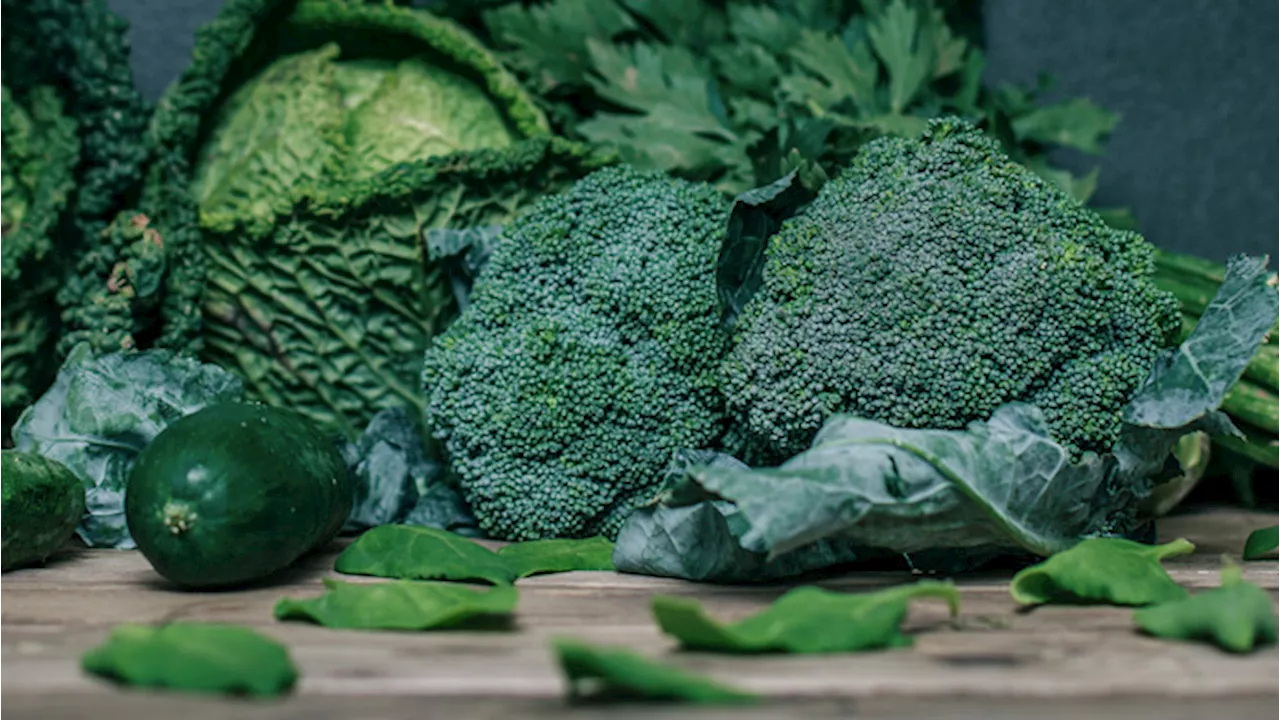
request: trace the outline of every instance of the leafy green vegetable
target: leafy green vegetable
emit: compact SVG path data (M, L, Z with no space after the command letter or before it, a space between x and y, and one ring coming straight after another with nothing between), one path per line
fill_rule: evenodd
M324 578L325 593L319 597L301 600L285 598L278 602L274 611L275 617L282 620L303 619L332 628L360 629L425 630L459 627L477 620L509 614L516 608L518 591L510 585L501 585L484 592L448 583L401 581L353 584Z
M163 350L116 352L95 357L87 344L74 347L58 374L53 386L34 404L23 411L12 431L17 450L36 453L64 464L84 483L86 490L86 514L76 532L89 547L135 548L126 524L124 506L126 483L136 458L152 439L176 420L215 403L239 401L243 391L240 379L223 369Z
M1049 86L987 88L981 83L986 57L963 25L980 21L972 6L934 0L848 3L812 3L692 0L678 3L638 2L634 0L555 0L539 3L510 3L472 18L472 24L505 51L503 57L542 97L559 132L616 146L625 160L641 169L661 169L685 178L709 181L732 193L770 183L794 167L788 159L794 149L829 169L840 166L866 141L885 134L911 136L923 130L927 118L950 113L972 118L998 136L1012 156L1083 201L1096 187L1096 170L1082 179L1048 163L1048 153L1057 146L1098 153L1119 117L1081 97L1045 104L1042 96Z
M428 455L421 426L408 407L398 406L379 411L355 443L345 442L339 447L352 476L355 493L352 512L342 530L356 532L384 524L402 524L434 527L461 534L476 534L475 521L457 490L449 481L443 465Z
M1019 571L1011 581L1010 592L1015 601L1023 605L1100 603L1143 606L1184 599L1188 593L1170 577L1161 564L1165 558L1194 552L1194 546L1183 538L1157 547L1117 538L1090 538L1038 564Z
M123 684L205 693L246 694L256 696L273 696L289 691L297 680L298 672L284 646L246 627L208 623L175 622L159 626L125 624L113 628L107 642L84 654L81 665L85 671Z
M1019 548L1046 557L1090 536L1130 533L1140 529L1136 510L1154 484L1179 474L1175 463L1168 463L1171 449L1186 432L1232 433L1234 429L1215 409L1230 378L1238 377L1277 313L1277 293L1268 283L1264 260L1233 258L1224 284L1190 338L1159 360L1124 411L1120 439L1110 454L1085 453L1078 458L1049 434L1041 409L1016 402L998 408L988 421L971 423L966 430L905 429L852 416L831 416L808 449L775 468L749 469L740 466L692 467L651 504L632 513L618 538L614 561L619 570L691 577L687 570L713 567L716 572L699 579L735 579L743 576L721 558L740 557L734 545L774 564L822 539L856 548L904 553L952 549L964 552L993 548ZM735 510L729 533L711 530L708 513L689 513L685 505L731 502ZM676 550L692 553L694 557L670 558Z
M612 570L612 543L603 538L546 540L507 545L494 552L467 538L436 528L402 525L382 525L364 533L337 558L335 569L340 573L407 579L472 581L482 581L497 585L509 584L529 575L580 570Z
M6 433L22 409L42 394L53 380L61 358L54 352L66 293L76 292L74 275L86 264L96 263L101 231L116 211L126 189L139 178L144 133L149 110L133 84L127 24L112 11L107 0L3 0L3 26L23 29L5 35L0 75L3 86L3 148L0 152L2 234L0 280L4 301L0 319L0 405L3 409L3 429ZM102 268L112 279L111 296L130 293L124 270L107 264Z
M747 703L755 701L756 696L648 659L623 649L595 647L579 641L561 638L553 641L553 650L567 682L570 697L589 699L637 699L686 702L700 704Z
M1215 644L1225 650L1240 653L1252 651L1257 646L1277 643L1277 613L1268 593L1256 585L1243 581L1240 566L1229 564L1222 570L1220 587L1199 593L1187 598L1140 609L1134 612L1134 621L1142 631L1158 637L1186 640L1199 640Z
M1246 541L1243 553L1243 560L1254 560L1261 559L1267 555L1275 552L1280 544L1280 526L1274 525L1273 526L1257 529L1250 534Z
M458 312L444 261L424 254L424 235L434 230L505 225L535 201L613 159L550 135L544 116L510 73L470 33L444 18L402 4L316 0L229 0L197 40L191 64L158 105L150 132L148 176L135 192L137 213L120 220L102 243L99 263L82 268L70 305L65 346L86 339L97 348L158 347L199 355L242 376L247 398L299 411L352 442L380 409L398 406L423 407L417 384L423 348ZM106 290L107 270L124 262L153 293L115 298ZM145 264L137 255L146 249L127 237L132 217L144 217L163 248Z
M960 597L953 584L928 580L874 592L854 594L828 591L817 587L805 586L791 590L761 612L737 622L725 625L708 616L698 601L686 598L658 595L652 599L652 611L663 632L678 639L683 647L696 650L738 653L782 652L799 653L850 652L908 646L912 640L900 631L911 598L938 597L947 599L952 616L958 612Z

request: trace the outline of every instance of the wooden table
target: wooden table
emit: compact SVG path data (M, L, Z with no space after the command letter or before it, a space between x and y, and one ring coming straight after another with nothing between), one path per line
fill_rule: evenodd
M0 583L2 622L2 699L5 718L56 718L200 720L211 718L329 719L436 718L607 717L984 718L1276 718L1280 655L1274 646L1240 658L1205 645L1159 641L1134 633L1129 609L1048 607L1019 614L1007 591L1008 573L960 580L964 601L958 621L950 621L940 600L916 601L907 623L917 640L911 649L848 655L739 657L677 652L651 621L647 598L658 592L698 596L720 617L738 617L755 611L779 595L784 587L720 587L620 574L581 572L530 578L519 583L521 598L515 630L402 633L338 631L272 619L272 607L280 597L319 594L319 578L330 575L334 550L312 556L273 586L237 592L189 593L167 587L137 552L81 550L46 567L8 573ZM288 644L303 675L295 694L283 700L259 703L122 690L81 673L80 654L102 641L113 624L180 619L247 623ZM678 706L568 706L563 699L564 686L548 650L548 639L559 634L628 647L767 695L768 702L754 709L693 710ZM1276 521L1273 514L1202 508L1163 521L1161 539L1185 537L1197 545L1197 553L1168 561L1173 577L1190 589L1216 586L1223 552L1237 558L1248 531ZM862 589L905 580L900 574L853 574L820 583L833 588ZM1277 562L1245 563L1245 576L1277 595Z

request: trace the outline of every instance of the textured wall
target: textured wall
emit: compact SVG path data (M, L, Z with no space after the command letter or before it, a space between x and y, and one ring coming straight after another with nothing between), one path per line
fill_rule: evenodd
M1031 81L1042 69L1056 76L1060 92L1088 96L1124 115L1105 158L1066 157L1061 160L1083 170L1101 162L1099 202L1134 208L1149 239L1163 246L1222 259L1232 252L1277 253L1277 147L1277 26L1279 17L1277 0L985 0L990 81ZM149 97L157 97L186 65L196 29L216 14L220 0L109 0L110 4L133 23L134 62L139 85Z

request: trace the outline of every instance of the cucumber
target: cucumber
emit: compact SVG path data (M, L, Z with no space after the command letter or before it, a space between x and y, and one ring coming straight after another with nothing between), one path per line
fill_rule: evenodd
M292 410L247 403L225 403L209 406L175 422L159 434L139 456L129 478L125 496L126 521L137 546L158 573L179 585L195 588L225 587L250 583L268 577L336 537L351 510L353 494L347 470L334 440L325 435L312 421Z
M64 465L36 454L6 450L0 453L0 513L3 519L0 523L0 572L42 562L63 546L72 535L85 510L85 490L81 481Z

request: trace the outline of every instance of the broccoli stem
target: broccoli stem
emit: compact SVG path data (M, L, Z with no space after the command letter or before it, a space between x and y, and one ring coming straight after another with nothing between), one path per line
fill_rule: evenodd
M1244 439L1228 436L1215 436L1212 440L1214 446L1238 455L1255 463L1274 469L1280 468L1280 451L1275 438L1268 439L1257 432L1247 428L1242 428L1248 437Z
M1158 276L1165 277L1176 277L1192 280L1199 280L1215 286L1223 282L1225 275L1225 265L1206 259L1190 255L1173 252L1157 248L1155 252L1155 262Z

